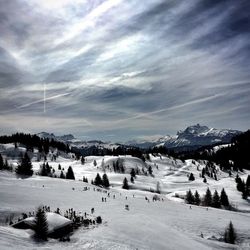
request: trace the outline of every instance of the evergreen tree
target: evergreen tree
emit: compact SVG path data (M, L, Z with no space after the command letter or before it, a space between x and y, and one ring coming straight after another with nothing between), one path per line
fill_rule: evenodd
M61 170L61 165L59 164L58 166L58 170Z
M226 243L235 244L237 237L236 231L235 230L231 221L230 222L228 226L225 230L224 236L224 240Z
M20 175L24 175L31 176L33 175L32 164L28 155L27 152L26 152L23 157L22 157L20 162L16 170L16 173Z
M3 169L8 170L12 170L12 168L13 167L9 166L8 161L6 158L3 166Z
M212 207L219 208L221 207L220 197L217 191L218 190L215 190L212 198Z
M224 189L224 187L221 192L220 198L221 204L222 205L226 207L230 206L229 205L229 202L228 197Z
M194 181L195 179L194 175L193 174L192 172L189 176L189 181Z
M242 192L244 190L244 186L243 182L241 178L237 178L237 186L236 187L238 191Z
M94 167L95 166L97 166L97 163L95 159L93 162Z
M109 180L107 174L103 174L102 181L104 187L108 188L110 185Z
M134 178L131 174L130 182L131 180L131 183L134 183Z
M203 182L206 183L207 183L207 181L206 177L204 177Z
M84 165L85 163L85 159L82 155L81 160L81 164Z
M71 166L69 166L69 167L66 174L66 179L71 179L75 180L75 178L73 170Z
M202 178L205 178L205 168L203 168L202 171Z
M61 179L65 179L65 175L63 171L61 171L60 176Z
M214 174L214 178L217 182L218 179L216 173Z
M130 175L131 173L131 177L135 178L136 177L136 173L134 168L132 168L131 171Z
M35 232L35 237L42 240L47 240L48 228L48 224L46 216L46 213L39 207L36 213L35 220L35 224L34 228Z
M190 189L189 191L187 191L185 199L187 204L194 204L195 198L192 192L191 191Z
M88 183L88 181L87 177L83 176L83 182Z
M246 185L247 195L250 196L250 176L249 174L246 181Z
M99 185L103 185L102 179L101 178L98 172L97 174L94 181L94 185L101 186Z
M148 168L148 172L151 176L153 172L153 171L151 166L149 166Z
M200 205L201 201L200 196L197 190L196 189L194 196L194 204L198 206Z
M211 192L209 188L207 188L207 190L203 200L203 205L206 206L211 206L212 204L212 196Z
M245 185L244 188L242 192L242 198L246 200L248 197L248 195L247 190Z
M40 175L43 176L47 176L47 173L45 163L43 163L40 167Z
M237 174L235 178L235 182L238 183L240 179L239 175Z
M4 163L2 155L0 153L0 170L2 170L4 166Z
M127 178L125 177L123 181L123 185L122 188L125 189L129 189Z

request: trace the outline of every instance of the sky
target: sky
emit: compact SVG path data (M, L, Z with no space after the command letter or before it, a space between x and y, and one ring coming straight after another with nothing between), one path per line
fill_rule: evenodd
M81 139L100 139L110 141L126 141L134 139L150 138L168 134L175 135L176 131L197 123L211 127L247 130L250 126L250 0L242 0L104 0L0 0L0 134L9 134L15 132L37 133L43 131L54 133L59 135L70 133Z

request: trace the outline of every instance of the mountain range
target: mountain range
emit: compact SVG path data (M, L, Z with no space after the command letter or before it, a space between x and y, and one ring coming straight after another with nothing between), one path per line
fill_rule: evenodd
M186 129L178 131L176 135L174 136L167 135L153 140L133 140L123 144L128 146L132 146L142 148L159 147L161 146L178 151L182 150L186 150L195 149L203 146L214 145L229 143L233 137L243 132L229 129L222 129L210 128L203 125L198 124L187 127ZM99 140L83 141L76 138L73 135L69 134L61 136L57 136L52 133L42 132L37 134L39 137L53 139L57 140L62 141L69 144L74 147L81 148L88 148L92 147L101 148L116 148L122 144L116 143L104 142Z
M210 127L199 125L201 124L197 124L188 127L184 130L178 131L175 136L170 136L168 135L155 140L150 141L144 140L146 141L135 141L129 142L129 146L130 145L136 146L142 148L156 147L163 146L172 149L179 150L194 149L203 146L218 144L230 143L231 138L243 132L237 130L209 128Z

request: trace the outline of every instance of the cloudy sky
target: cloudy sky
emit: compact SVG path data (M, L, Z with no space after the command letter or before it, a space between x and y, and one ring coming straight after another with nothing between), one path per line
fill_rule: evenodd
M87 0L0 0L0 133L49 131L58 134L71 133L84 139L101 139L113 141L121 141L158 135L173 134L189 125L199 123L213 127L245 130L250 127L250 0L244 0Z

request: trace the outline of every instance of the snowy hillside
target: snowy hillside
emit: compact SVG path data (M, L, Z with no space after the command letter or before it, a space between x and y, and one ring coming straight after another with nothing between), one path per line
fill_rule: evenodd
M187 160L183 161L159 154L150 154L146 162L138 158L129 155L115 156L86 156L83 164L80 160L76 160L74 155L57 152L58 157L54 160L50 151L46 159L48 163L54 170L52 177L59 177L61 171L66 172L70 165L74 172L75 180L70 180L38 176L43 160L39 160L38 151L34 150L31 155L34 173L32 177L24 179L17 178L15 174L7 171L0 171L0 195L1 199L0 220L0 249L15 249L18 243L19 249L38 249L42 248L55 249L136 249L223 249L231 248L230 244L222 243L223 234L226 226L232 221L239 235L238 245L243 249L249 249L250 245L249 231L250 227L250 211L249 200L241 199L241 193L237 191L235 181L235 172L230 178L228 172L221 171L216 165L217 180L207 177L207 183L202 182L201 174L202 170L206 165L206 161ZM91 208L95 208L95 216L101 215L104 223L95 227L77 229L73 234L70 242L62 242L52 239L45 243L37 245L32 238L33 230L13 229L4 222L13 214L16 218L22 214L36 209L40 205L48 205L55 210L58 206L63 211L69 208L73 208L79 211L90 213ZM196 206L185 204L183 197L189 189L193 192L197 190L202 197L205 193L208 186L211 191L225 189L228 195L230 202L237 212L208 207ZM15 148L14 144L1 144L0 149L3 156L14 169L17 165L20 158L15 156L24 152L25 148ZM96 186L89 184L95 177L97 173L101 175L107 173L110 184L109 195L102 189L96 190ZM132 168L136 170L136 177L133 183L129 180ZM124 167L124 172L115 172L113 167L117 164ZM128 178L129 190L122 189L124 177ZM250 171L239 172L240 177L245 180ZM195 181L190 181L188 177L191 173L195 176ZM89 183L82 182L83 176L88 179ZM107 198L107 202L102 202L103 197ZM156 196L159 201L151 200ZM161 194L155 194L158 188ZM151 167L153 174L148 174ZM124 209L126 204L130 209Z
M137 141L130 142L130 144L136 146L144 148L155 146L164 146L168 148L183 148L203 146L221 143L229 143L234 136L239 134L242 132L235 130L210 128L206 126L202 126L199 124L187 127L184 131L178 131L176 136L167 136L151 141L141 141L135 142Z

